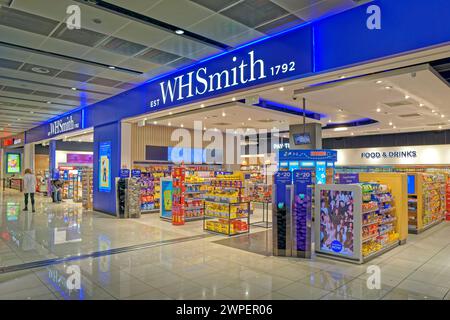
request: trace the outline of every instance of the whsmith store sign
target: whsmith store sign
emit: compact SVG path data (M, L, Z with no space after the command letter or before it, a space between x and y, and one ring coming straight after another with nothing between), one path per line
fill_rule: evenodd
M440 165L446 165L450 163L450 145L428 145L426 146L410 146L400 147L378 148L354 149L342 149L338 150L338 161L335 165L342 166L350 166L393 165L429 165L433 164Z

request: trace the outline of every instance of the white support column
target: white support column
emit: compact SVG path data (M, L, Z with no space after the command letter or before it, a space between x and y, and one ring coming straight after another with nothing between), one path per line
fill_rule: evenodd
M33 144L26 144L24 145L23 162L23 167L22 165L23 170L29 168L34 172L35 166L35 145Z
M130 123L122 122L121 125L121 142L120 140L121 148L121 168L125 168L130 169L132 168L132 156L131 152L132 148L131 146L132 136L132 124Z

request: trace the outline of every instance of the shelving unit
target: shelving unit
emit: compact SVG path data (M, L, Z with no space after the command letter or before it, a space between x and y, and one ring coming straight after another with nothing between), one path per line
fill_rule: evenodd
M446 183L446 175L437 173L410 173L408 175L410 183L415 185L410 187L410 191L415 191L408 194L408 229L410 233L420 233L442 222L445 218L447 204L446 191L447 184Z
M250 202L240 202L232 203L212 201L207 200L205 203L205 212L203 222L204 230L210 232L227 235L228 236L233 236L246 233L249 233L250 227Z
M83 170L82 175L82 205L84 209L88 210L92 210L93 208L93 170L91 169L86 169L88 170Z

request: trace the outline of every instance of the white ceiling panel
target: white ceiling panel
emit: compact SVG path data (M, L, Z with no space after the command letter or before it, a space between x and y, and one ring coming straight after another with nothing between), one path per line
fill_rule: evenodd
M324 2L324 0L270 0L285 9L292 12L293 11L298 11L314 5L321 2Z
M2 41L19 45L27 47L38 47L46 38L46 37L21 30L0 25L0 33L2 36Z
M59 59L55 59L54 57L42 55L40 54L33 54L28 58L26 62L28 63L52 67L52 68L63 69L65 68L72 63L71 61L67 60Z
M78 58L90 50L90 48L85 46L80 45L52 38L47 38L43 44L42 43L41 49L46 51ZM54 58L57 59L59 58Z
M226 39L250 30L250 28L242 24L224 16L216 14L211 16L204 20L203 20L188 28L191 31L202 35L209 38L214 39L220 42L225 42L226 44Z
M119 65L122 67L140 71L145 73L158 67L160 65L148 62L147 62L143 60L134 58L130 58Z
M191 59L198 60L204 59L208 57L210 57L221 52L221 50L217 48L207 47L206 47L202 49L189 55L186 55L186 57Z
M130 41L138 43L151 47L156 44L173 35L173 34L151 26L142 23L136 22L132 22L125 27L114 33L114 36L120 38Z
M238 35L231 37L230 38L225 40L228 44L234 47L236 47L245 44L262 37L266 35L256 30L252 29L250 29L250 30Z
M11 7L15 9L21 10L58 21L62 21L66 15L67 6L75 4L72 0L60 0L56 1L52 0L31 0L33 1L25 0L14 0Z
M326 16L335 14L353 7L357 5L353 0L327 0L325 1L321 1L309 7L300 10L295 12L295 14L304 20L309 21Z
M178 27L182 28L186 28L191 25L210 16L213 12L201 6L199 6L187 0L164 0L155 6L145 12L144 14L154 18L171 24Z
M24 61L33 54L27 51L15 49L3 46L0 46L0 57L3 58L18 61Z
M183 37L177 36L173 36L168 39L156 45L155 48L174 54L181 56L188 56L205 48L210 47L199 42L188 39Z
M80 58L92 61L110 65L118 65L120 62L125 60L124 56L108 52L103 50L97 49L94 48Z

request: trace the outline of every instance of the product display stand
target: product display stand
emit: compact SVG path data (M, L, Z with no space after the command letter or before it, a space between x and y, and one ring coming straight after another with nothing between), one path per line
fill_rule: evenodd
M184 183L185 179L185 169L182 165L181 167L177 167L173 169L172 177L173 181L172 202L172 225L185 225L185 187Z
M445 219L447 203L446 194L446 190L447 186L446 181L447 180L446 175L437 173L409 173L408 175L411 185L410 192L408 195L408 229L410 233L418 234L440 223Z
M266 228L271 228L272 224L269 220L269 208L272 203L272 185L264 183L254 183L250 182L247 186L247 195L251 203L254 215L254 205L259 203L262 207L262 220L252 222L251 225L254 226Z
M204 228L205 231L232 236L247 233L249 233L250 217L249 219L250 206L249 202L224 203L213 201L205 201Z
M116 188L117 192L116 205L116 212L118 218L140 218L141 214L140 193L140 183L138 178L131 177L133 178L116 178Z
M364 263L392 249L400 244L398 230L396 210L394 204L395 200L387 186L373 183L363 183L361 184L337 185L317 185L315 192L315 249L316 253L337 259L357 263Z
M91 169L86 169L88 170L83 170L82 175L82 205L84 209L88 210L92 210L93 206L93 170Z

